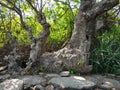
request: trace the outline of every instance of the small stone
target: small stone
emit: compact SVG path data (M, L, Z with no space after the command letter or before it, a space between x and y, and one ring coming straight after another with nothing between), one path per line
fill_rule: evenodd
M110 82L105 82L104 84L109 86L114 87L114 85Z
M49 85L44 89L47 90L54 90L54 86L53 85Z
M1 67L0 68L0 72L6 70L8 66L3 66Z
M69 77L70 76L70 72L68 71L64 71L60 73L60 76L65 77Z
M34 90L44 90L44 88L40 85L36 85L35 87L34 85Z
M90 75L92 76L87 76L85 77L86 79L91 81L95 83L95 84L99 86L105 84L106 86L106 83L108 87L111 83L111 86L117 90L120 90L120 85L119 78L113 79L107 78L106 76L96 75ZM108 84L108 82L109 82L109 83Z
M104 82L103 84L99 86L101 89L110 90L115 86L110 82Z
M46 90L43 88L45 87L40 84L39 83L38 85L27 87L31 89L28 90ZM23 90L27 90L29 89L25 89Z
M63 90L63 88L59 85L55 84L51 84L54 86L54 90ZM66 90L65 88L64 90Z
M103 80L103 84L107 85L113 88L119 89L120 90L120 82L114 79L112 79L104 78ZM107 83L106 84L106 82L107 82ZM108 84L108 82L109 82L109 83Z
M111 86L107 85L103 85L105 84L101 85L100 84L99 88L105 90L111 90L113 88Z

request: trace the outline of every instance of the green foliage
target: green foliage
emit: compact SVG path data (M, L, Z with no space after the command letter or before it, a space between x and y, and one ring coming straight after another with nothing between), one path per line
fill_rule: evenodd
M51 8L45 7L43 8L43 12L44 12L47 18L48 24L49 22L51 26L50 30L51 32L49 38L47 40L46 44L50 46L60 47L61 44L68 38L69 38L73 29L73 18L71 10L69 9L67 5L60 3L56 3L55 2L56 6L52 6L55 8ZM0 37L4 37L2 38L0 38L0 41L4 42L1 44L2 47L4 43L10 40L8 36L6 34L2 28L7 27L9 28L6 28L7 31L10 30L11 34L16 37L19 44L30 44L30 42L27 31L26 31L22 28L21 27L20 23L20 19L18 15L17 16L15 12L9 11L5 8L1 7L3 12L1 18L4 18L4 21L5 25L1 25L0 28ZM20 1L21 4L20 5L21 11L23 12L23 16L24 20L27 25L31 26L34 37L37 37L40 32L41 32L42 28L40 24L37 20L36 15L28 4L24 1L22 2ZM10 17L9 13L11 13L12 20L12 24L10 26ZM77 0L73 1L75 2L79 1ZM75 14L76 12L74 8ZM2 22L0 21L0 23L4 23Z
M120 36L119 38L120 32L120 26L117 24L111 24L110 29L112 30L104 32L101 36L98 37L100 44L100 45L95 48L91 53L90 60L90 62L93 66L93 72L98 73L113 73L117 74L119 69L120 69Z
M76 69L73 68L69 70L70 74L75 74L76 73Z
M47 42L47 45L53 46L60 47L63 42L68 38L70 37L70 34L73 30L73 23L74 25L73 20L74 22L73 18L75 17L73 17L71 12L70 10L66 5L58 3L57 1L56 3L56 7L51 9L47 8L44 9L44 11L47 17L48 21L49 22L51 26L50 30L51 32L49 38L48 37L46 44Z
M37 73L46 71L45 70L45 67L44 66L40 66L39 69L38 68L35 72Z
M77 63L77 65L82 65L83 63L83 61L82 60L78 60Z

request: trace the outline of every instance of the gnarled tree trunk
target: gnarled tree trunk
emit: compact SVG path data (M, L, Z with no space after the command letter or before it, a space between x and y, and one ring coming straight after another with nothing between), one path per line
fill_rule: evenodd
M91 45L92 40L92 36L94 36L95 32L103 26L105 25L103 25L99 26L97 17L106 11L112 8L118 4L119 2L119 0L101 0L103 1L96 3L95 1L97 0L81 0L81 4L79 10L79 11L75 19L74 30L71 38L70 41L67 46L60 50L56 52L52 53L45 53L39 58L34 62L36 63L32 63L31 70L32 71L41 71L41 68L48 72L57 72L57 73L63 70L75 69L78 71L86 73L90 72L92 70L92 66L90 65L89 64L89 59L88 61L89 56L89 52Z
M21 26L28 32L32 43L31 46L30 56L28 64L26 68L26 70L29 70L34 73L34 72L38 72L42 70L49 72L56 72L58 73L63 70L75 69L80 72L84 72L87 73L91 71L92 67L93 66L89 65L89 51L91 46L92 38L95 34L95 32L105 25L102 25L104 24L98 25L99 22L103 22L98 19L101 14L109 10L118 4L119 4L119 0L101 0L100 2L96 3L96 0L81 0L81 4L79 8L79 10L74 22L74 30L72 34L71 38L67 46L66 46L62 49L56 52L52 53L44 53L45 43L50 33L49 29L50 27L49 23L47 23L46 18L42 11L43 6L42 5L42 0L41 1L41 9L39 9L33 5L36 5L30 0L26 0L27 2L36 13L37 18L39 22L42 26L43 27L42 31L38 36L37 38L33 37L32 30L32 28L26 24L22 16L22 12L19 6L18 8L17 5L9 0L6 1L9 3L10 3L11 7L0 1L0 5L1 5L9 9L14 11L20 16ZM59 0L54 0L57 1Z

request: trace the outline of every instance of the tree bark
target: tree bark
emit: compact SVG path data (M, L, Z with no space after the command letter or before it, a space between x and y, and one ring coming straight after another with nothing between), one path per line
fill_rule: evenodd
M80 5L79 11L75 19L74 30L71 38L70 41L67 46L60 50L56 52L52 53L45 53L39 58L38 58L36 62L32 64L31 69L32 72L39 71L41 71L41 67L43 71L52 72L56 72L58 73L63 70L67 70L74 69L77 71L87 73L91 71L93 66L89 65L89 56L90 52L89 52L91 45L92 40L92 36L94 36L96 29L98 29L102 27L102 24L99 28L98 25L97 16L101 15L101 14L117 5L119 2L119 0L104 0L98 3L95 2L95 0L81 0L81 7Z
M37 39L36 37L31 47L30 58L30 60L26 68L27 72L28 70L33 73L41 71L52 72L56 72L58 73L63 70L67 70L74 69L77 71L87 73L91 71L93 66L89 65L89 56L90 52L89 51L91 46L92 38L95 34L96 30L97 29L102 28L100 27L98 28L97 25L98 21L97 20L98 16L99 16L103 13L109 10L118 4L119 4L119 0L103 0L97 3L96 4L96 0L81 0L81 4L77 15L74 22L74 30L71 37L70 41L67 46L66 46L62 49L56 52L52 53L43 53L43 49L46 47L44 45L46 40L49 35L49 29L50 25L47 22L45 17L42 12L39 12L32 4L29 0L26 1L29 3L30 7L31 6L38 16L38 20L43 27L43 29ZM0 4L8 8L10 8L6 6L0 2ZM19 12L18 13L19 15Z

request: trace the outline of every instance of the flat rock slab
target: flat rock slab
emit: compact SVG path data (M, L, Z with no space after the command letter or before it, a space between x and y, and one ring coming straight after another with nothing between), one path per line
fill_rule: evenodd
M69 89L75 90L79 89L77 90L89 89L93 90L93 89L96 85L94 82L86 80L85 78L77 76L72 76L68 77L57 77L51 79L51 81L50 79L48 83L51 84L56 84L60 86L64 89Z
M23 90L23 81L18 79L12 79L8 80L3 81L5 82L0 83L0 90Z
M47 78L51 78L56 77L60 77L60 75L56 74L48 74L43 77Z
M26 89L31 86L33 86L39 84L44 83L46 80L38 75L35 75L31 76L25 76L18 78L21 80L23 80L24 85L24 89Z
M93 82L98 86L103 89L105 88L110 88L111 89L115 88L115 90L118 90L116 89L120 90L120 82L114 79L111 79L104 76L98 75L94 75L90 76L86 76L85 78L88 80ZM106 89L106 90L107 90L108 89Z
M12 79L6 78L9 80L4 80L4 81L0 83L0 90L30 90L28 89L33 88L33 90L120 90L120 85L119 81L112 79L107 78L104 76L99 75L83 76L85 77L78 76L62 77L60 75L56 74L44 74L40 75L32 75L20 76L16 79Z

